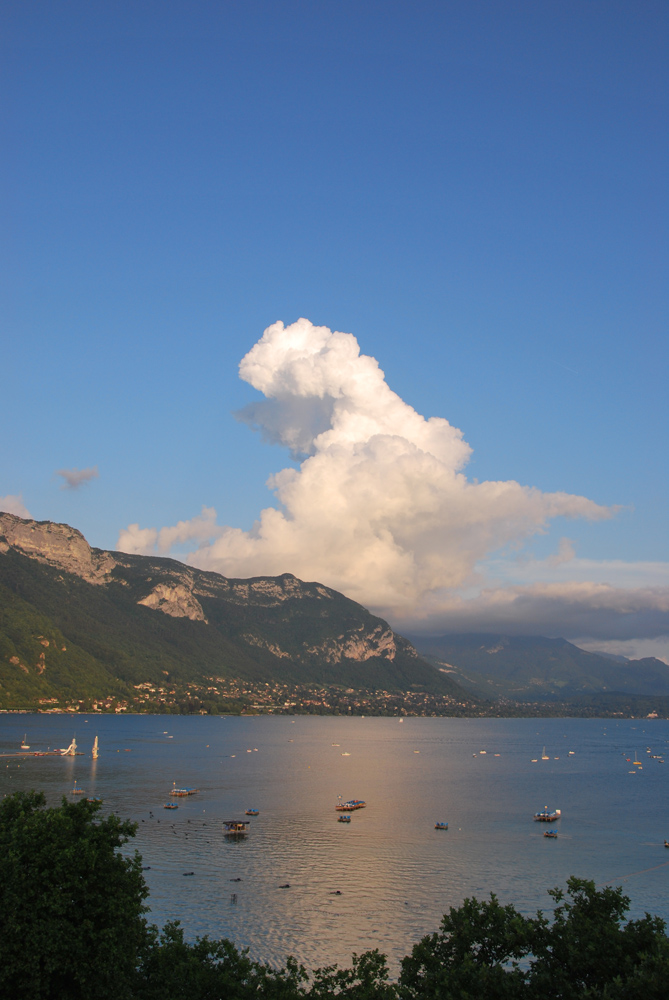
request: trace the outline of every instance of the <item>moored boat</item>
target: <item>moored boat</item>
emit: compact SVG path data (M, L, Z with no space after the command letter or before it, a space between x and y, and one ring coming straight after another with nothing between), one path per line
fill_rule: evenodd
M229 836L238 836L245 835L248 831L249 821L231 820L233 821L223 821L222 825L223 829L224 835Z
M438 821L440 822L435 823L435 829L438 830L447 830L448 828L448 822L444 822Z
M343 803L338 803L335 807L336 810L342 812L348 812L366 807L366 802L362 800L350 800Z
M557 830L548 830L543 833L544 837L548 838L555 839L559 836Z
M250 808L245 811L245 814L249 816L258 816L259 814L259 810L257 809Z
M178 809L179 807L177 803L169 802L171 803L166 803L163 808L171 810Z
M199 792L199 789L191 787L177 788L175 783L173 783L173 787L169 794L173 796L183 797L191 795Z
M347 814L341 814L337 819L338 822L343 823L350 823L351 821L351 816Z
M26 750L30 749L30 745L27 744L27 734L25 734L22 742L20 746L21 751L22 750Z
M542 812L535 813L533 817L534 821L547 822L553 822L561 818L561 810L556 809L551 812L549 812L547 805Z

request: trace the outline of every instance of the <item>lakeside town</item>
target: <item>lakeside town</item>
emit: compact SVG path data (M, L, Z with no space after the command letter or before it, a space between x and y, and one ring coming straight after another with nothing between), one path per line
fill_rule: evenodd
M131 696L113 695L103 698L61 699L54 698L42 699L36 704L0 710L6 712L137 714L224 715L347 715L437 717L568 717L669 718L669 699L618 695L569 701L535 701L464 699L432 692L353 689L334 685L273 683L211 677L208 684L189 683L185 685L171 684L159 685L148 682L133 685L135 693Z

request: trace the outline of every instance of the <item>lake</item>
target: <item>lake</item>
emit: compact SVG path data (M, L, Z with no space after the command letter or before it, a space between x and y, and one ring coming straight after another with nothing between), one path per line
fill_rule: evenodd
M503 719L278 717L0 715L0 753L14 754L25 734L32 750L68 746L74 734L83 757L3 757L0 761L1 794L31 787L45 792L49 804L55 804L77 784L91 797L103 798L103 809L139 822L134 845L145 859L152 922L180 919L190 938L207 933L251 948L251 957L281 965L289 953L311 968L330 963L349 964L351 953L379 947L395 964L422 935L437 929L442 914L468 896L487 897L490 892L526 913L552 909L546 890L574 875L625 887L634 918L647 911L669 920L669 803L667 780L669 767L653 757L669 755L669 722L661 720ZM562 809L556 841L542 837L546 826L531 819L543 807ZM244 819L247 808L258 808L244 839L223 837L222 820ZM367 807L353 813L350 825L338 823L335 808L339 797L365 799ZM198 787L198 794L177 800L178 810L163 810L173 784ZM97 762L90 755L95 735L101 746ZM436 821L448 821L449 831L434 830Z

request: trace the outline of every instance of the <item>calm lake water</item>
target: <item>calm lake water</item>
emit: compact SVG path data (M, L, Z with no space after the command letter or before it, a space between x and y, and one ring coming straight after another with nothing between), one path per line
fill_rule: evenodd
M306 717L220 717L1 715L0 753L15 753L25 733L32 750L67 746L75 733L83 757L3 757L0 761L1 794L35 787L54 805L77 784L91 797L102 797L105 809L139 822L134 845L144 857L153 922L180 919L190 938L204 933L250 947L252 957L280 965L290 953L310 967L331 963L349 964L351 953L379 947L395 962L423 935L436 929L442 913L468 896L486 897L490 892L527 913L552 907L546 890L574 875L625 887L634 918L648 911L669 921L669 852L662 846L669 837L669 723L665 720L485 720ZM230 840L222 836L221 820L243 818L246 808L260 809L244 839ZM546 806L563 810L557 841L542 837L546 825L532 822L532 814ZM348 825L337 823L337 796L367 800ZM173 811L163 810L173 783L200 789ZM90 747L98 734L101 756L93 762ZM433 829L440 819L450 824L447 833ZM664 765L651 755L667 756Z

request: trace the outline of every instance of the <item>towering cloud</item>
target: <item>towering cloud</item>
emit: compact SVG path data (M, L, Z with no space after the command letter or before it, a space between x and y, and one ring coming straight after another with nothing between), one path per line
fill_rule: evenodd
M370 607L406 620L428 604L433 612L445 596L477 582L476 564L489 553L543 531L550 519L560 516L596 519L610 517L612 511L586 498L562 493L548 493L510 481L473 483L462 472L472 451L460 432L441 417L424 418L390 389L376 360L361 354L355 337L301 320L285 328L281 322L271 325L240 363L240 376L266 397L237 415L273 442L287 446L300 463L299 469L286 468L268 480L279 505L262 510L251 532L230 527L216 528L209 512L197 519L160 531L132 526L119 538L119 548L135 551L166 551L167 538L192 537L203 543L203 532L210 530L208 539L189 558L193 564L237 577L291 572L303 579L322 581Z

